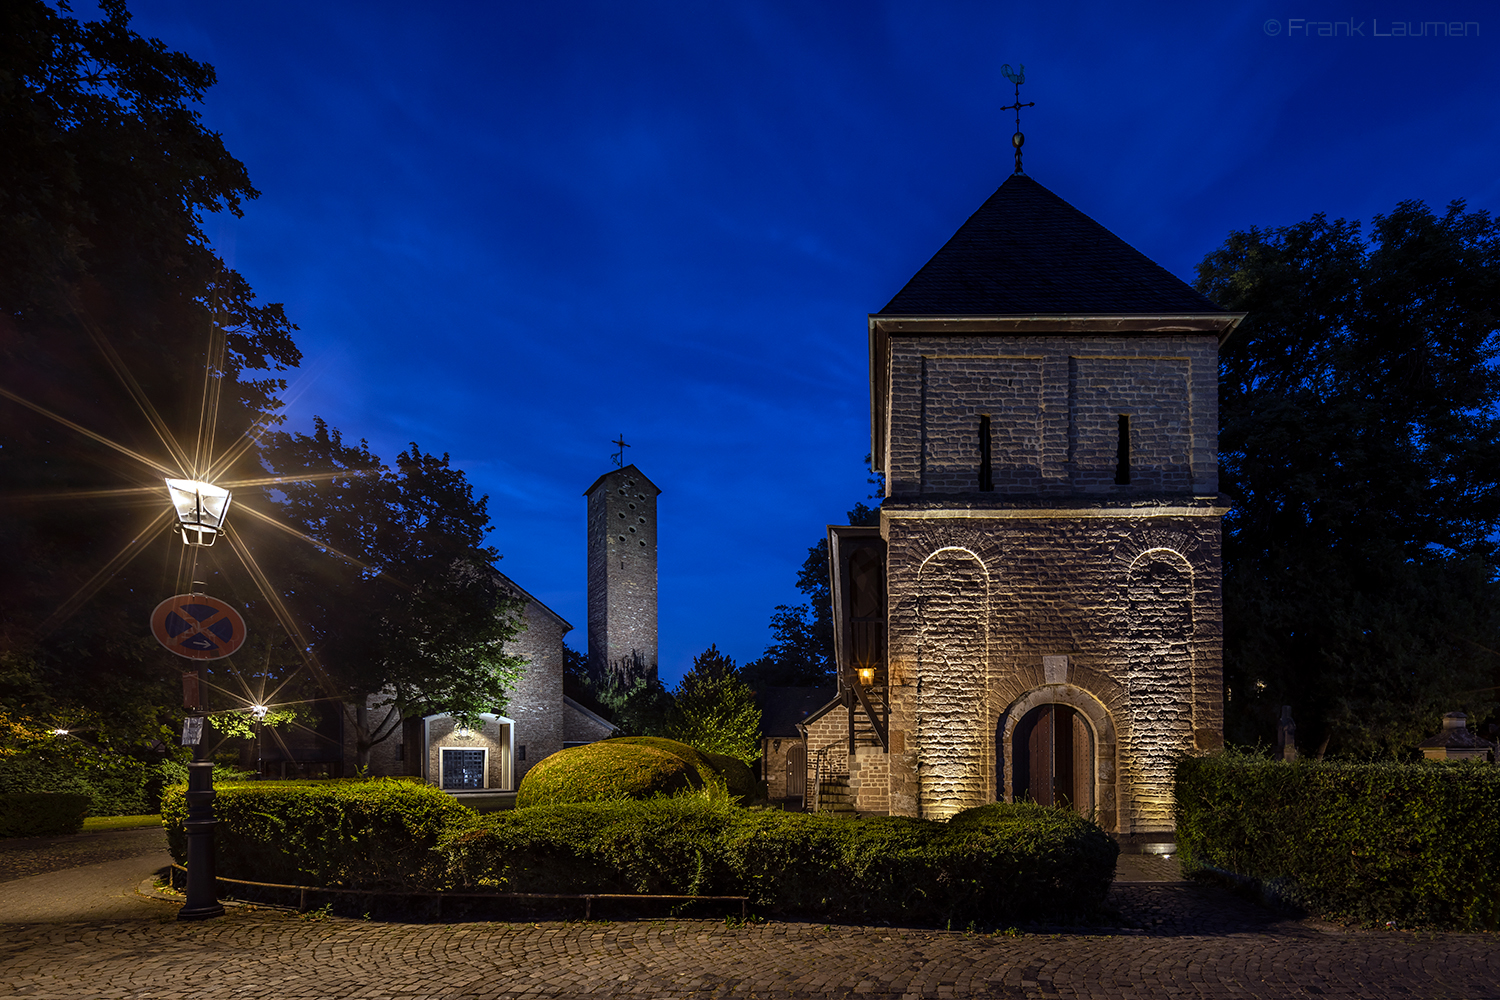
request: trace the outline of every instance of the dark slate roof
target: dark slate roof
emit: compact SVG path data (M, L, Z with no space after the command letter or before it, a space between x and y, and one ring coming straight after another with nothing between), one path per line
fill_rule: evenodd
M597 478L591 486L584 491L584 496L588 496L606 479L613 477L620 478L629 475L637 476L651 489L655 491L653 495L660 495L661 490L633 464L617 469L613 469Z
M762 711L761 733L766 737L797 737L796 724L802 721L811 713L833 699L838 693L837 685L831 684L823 687L789 687L767 686L755 691L755 700Z
M1219 307L1089 217L1029 177L1011 175L877 316L985 316L1039 314L1151 315L1223 312Z

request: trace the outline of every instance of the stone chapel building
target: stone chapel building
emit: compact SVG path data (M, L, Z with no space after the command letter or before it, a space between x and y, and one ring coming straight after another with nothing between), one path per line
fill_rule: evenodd
M985 802L1022 799L1071 805L1123 840L1162 840L1173 830L1172 762L1176 756L1222 745L1221 499L1217 483L1217 349L1239 321L1018 169L881 311L868 318L873 466L887 477L878 528L829 526L839 695L803 722L809 800L847 797L859 812L944 818Z

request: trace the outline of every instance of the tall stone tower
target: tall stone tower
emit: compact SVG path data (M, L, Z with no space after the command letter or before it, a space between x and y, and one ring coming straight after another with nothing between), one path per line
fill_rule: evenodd
M628 683L641 679L656 680L658 665L657 612L657 532L656 499L660 491L633 463L600 476L584 494L587 498L588 552L588 653L590 673L596 678Z
M831 528L843 711L825 717L847 721L848 778L858 809L941 818L986 802L1023 799L1072 805L1124 839L1169 839L1173 824L1173 758L1222 744L1220 521L1227 508L1217 489L1217 349L1239 321L1031 178L1017 172L1002 185L887 305L869 318L873 466L887 475L878 537L867 529ZM884 627L887 641L861 655L858 639L867 622ZM862 587L858 559L881 559L884 577Z

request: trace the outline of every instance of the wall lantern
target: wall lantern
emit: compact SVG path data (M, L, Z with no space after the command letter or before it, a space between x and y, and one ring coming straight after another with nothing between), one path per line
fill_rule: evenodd
M176 512L184 543L190 546L211 546L224 524L231 499L230 491L214 485L193 480L165 479Z
M875 669L872 667L862 667L857 670L858 677L861 684L867 687L873 685L875 680Z

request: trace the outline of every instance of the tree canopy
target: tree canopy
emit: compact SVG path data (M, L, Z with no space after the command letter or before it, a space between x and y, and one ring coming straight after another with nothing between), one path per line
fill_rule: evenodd
M506 593L491 565L500 555L484 541L490 526L486 498L476 498L464 474L450 465L449 457L423 453L416 444L400 454L392 471L363 443L351 445L319 418L313 434L274 432L263 442L261 457L278 481L266 487L265 497L277 523L299 530L308 544L291 544L264 519L258 526L262 562L321 667L323 692L356 706L357 743L362 763L369 747L398 732L400 719L448 712L473 725L481 712L500 712L525 663L502 648L524 628L520 599ZM371 722L360 711L372 696L385 711Z
M701 751L728 755L749 764L760 758L760 728L762 715L751 690L738 674L734 660L711 645L705 652L695 657L692 668L684 674L674 694L672 709L663 735L687 744Z
M133 32L123 0L101 0L102 19L83 22L38 0L9 0L0 6L0 415L0 551L0 707L20 717L67 719L117 746L135 740L171 743L182 695L178 674L191 665L156 645L146 626L156 602L191 585L190 560L172 535L164 478L209 479L235 492L225 539L196 553L196 576L214 594L245 608L252 641L239 654L212 664L210 708L221 711L295 672L309 652L324 669L281 691L280 699L328 694L364 703L361 695L387 691L397 715L449 710L461 716L498 707L519 666L499 648L519 628L513 605L496 589L485 504L448 460L411 446L390 469L363 445L351 446L319 421L313 434L278 433L282 372L301 362L291 324L278 304L264 304L212 248L202 225L208 212L234 212L257 196L245 168L202 123L197 107L216 78L212 67ZM361 727L361 751L383 734L377 725Z
M220 478L252 477L259 471L253 453L233 453L234 444L275 418L280 371L301 360L280 305L258 303L247 282L214 253L201 227L205 213L239 210L255 193L244 167L200 121L196 106L215 78L212 68L131 31L123 2L106 2L102 20L82 23L34 0L14 0L0 7L0 408L1 545L8 557L0 578L0 696L10 707L52 715L90 713L104 737L141 734L164 722L180 697L175 658L156 647L143 625L178 573L181 554L152 533L165 506L163 477L189 475L213 456ZM213 400L216 423L200 423L206 400Z
M1440 217L1420 202L1408 201L1374 220L1367 237L1357 221L1313 219L1288 227L1234 233L1198 267L1197 287L1222 306L1249 314L1220 353L1220 484L1234 506L1225 519L1224 578L1228 736L1246 743L1269 739L1279 705L1291 704L1306 747L1360 754L1404 753L1435 730L1444 711L1467 710L1474 721L1495 708L1500 653L1500 594L1496 585L1500 519L1500 225L1456 201Z

